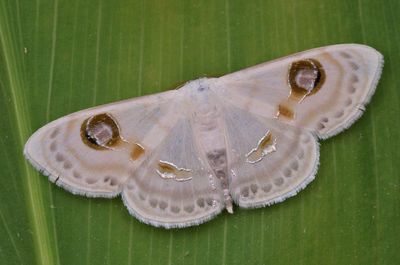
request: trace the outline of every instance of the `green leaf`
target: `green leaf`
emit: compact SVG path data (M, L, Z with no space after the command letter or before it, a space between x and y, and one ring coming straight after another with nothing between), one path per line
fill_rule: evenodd
M398 78L400 66L400 2L396 0L375 1L371 0L270 0L266 1L158 0L117 1L1 0L0 5L0 168L0 264L400 264L400 166L400 123ZM234 216L225 212L209 222L196 227L178 230L167 230L142 224L128 213L120 199L91 199L73 195L51 183L23 158L23 144L33 132L51 120L81 109L173 88L182 82L200 77L225 74L302 50L337 43L363 43L378 49L385 57L383 75L371 103L361 119L348 130L321 143L321 165L316 179L300 194L282 203L258 210L241 210L236 207Z

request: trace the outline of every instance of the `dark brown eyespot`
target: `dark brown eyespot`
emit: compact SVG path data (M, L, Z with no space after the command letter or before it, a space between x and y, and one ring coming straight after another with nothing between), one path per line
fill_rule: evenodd
M324 82L326 77L325 72L321 64L317 60L313 59L306 59L291 63L289 70L288 77L289 86L291 87L293 95L300 98L316 93L320 89Z
M110 114L102 113L91 117L87 119L82 123L81 128L81 137L84 143L90 147L102 150L111 147L117 143L120 139L119 128L114 118Z

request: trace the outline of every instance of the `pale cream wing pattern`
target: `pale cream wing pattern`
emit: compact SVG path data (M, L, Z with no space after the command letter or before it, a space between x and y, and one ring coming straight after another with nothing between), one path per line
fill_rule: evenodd
M190 120L183 115L177 114L180 118L160 145L152 152L151 157L132 173L124 188L122 195L125 203L132 214L142 221L157 226L162 226L167 228L178 227L185 227L190 225L199 224L210 219L223 210L224 206L220 185L200 148L195 137Z
M221 211L224 205L222 201L219 184L204 157L199 151L190 123L182 110L183 95L180 91L174 90L162 93L84 110L64 117L52 122L38 130L28 141L25 147L25 155L36 168L58 185L73 193L93 197L114 197L121 194L124 202L130 212L143 222L168 228L186 226L200 223L210 219Z
M225 106L225 118L229 167L231 180L230 187L232 197L242 207L257 207L281 201L295 194L313 179L317 169L319 155L317 138L327 138L338 133L352 124L362 113L374 91L380 76L383 63L383 56L371 47L353 44L346 44L323 47L303 52L246 69L222 77L216 80L214 89Z
M203 78L191 81L179 89L93 108L74 113L47 124L32 135L25 146L24 153L33 165L53 182L73 193L93 197L113 197L120 194L130 213L145 223L168 228L189 226L207 221L225 208L232 214L232 199L242 208L258 207L281 201L295 194L313 179L317 169L319 154L317 138L326 138L340 132L361 115L365 105L373 94L381 72L383 61L382 55L371 47L353 44L342 44L314 49L266 63L218 78L209 79Z
M24 154L37 169L49 177L50 181L54 182L75 194L85 195L91 197L114 197L120 193L129 175L129 171L139 163L155 146L157 141L161 142L166 135L164 126L171 126L164 124L177 122L170 119L174 110L171 101L180 103L177 91L169 91L161 94L143 97L139 99L133 99L80 111L58 119L41 128L30 137L25 146ZM145 143L145 139L150 134L159 136L153 142Z
M228 166L231 179L231 194L234 200L240 207L247 208L259 207L282 201L286 198L294 195L312 181L317 170L319 153L318 144L313 134L305 129L283 123L276 119L270 119L244 111L236 107L227 105L225 115L228 157Z
M245 110L269 118L277 117L282 121L292 125L305 128L321 138L327 138L338 133L350 125L360 116L375 90L383 65L383 56L376 50L368 46L356 44L342 44L318 48L302 52L239 71L222 77L217 80L215 90L225 101Z

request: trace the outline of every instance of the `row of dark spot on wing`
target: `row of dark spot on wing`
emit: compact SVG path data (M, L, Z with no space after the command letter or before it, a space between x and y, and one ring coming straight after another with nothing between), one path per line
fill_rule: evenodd
M101 179L104 183L108 183L112 187L117 186L119 183L115 177L109 175L105 175L101 178L96 177L96 178L88 176L83 177L79 170L75 168L73 163L67 158L65 156L61 151L57 151L58 147L57 137L60 131L59 128L56 128L51 132L50 137L51 141L48 147L50 152L54 154L55 162L60 164L66 172L65 174L71 174L73 178L77 181L83 181L90 185L96 184Z
M96 150L102 151L121 142L119 127L114 117L108 113L102 113L93 116L83 121L80 130L80 135L83 143L89 147ZM108 183L109 186L114 187L119 185L118 178L110 175L105 175L99 178L98 176L93 177L89 176L82 176L78 169L74 168L74 165L63 155L61 151L57 151L57 136L59 135L60 129L56 127L50 134L51 143L50 141L49 151L55 155L55 161L61 165L63 169L71 173L64 173L67 174L71 174L74 179L79 182L83 181L87 184L92 185L98 184L99 181L103 181L104 184ZM97 125L101 124L103 123L112 129L113 134L104 146L100 145L97 138L91 135L91 130ZM145 152L142 147L134 142L131 155L133 160L135 160ZM144 122L145 118L153 116L158 113L160 109L158 107L143 115L146 117L141 120L138 121L141 126Z
M336 122L341 120L345 115L347 113L352 111L356 101L353 97L356 93L359 88L359 83L360 79L357 73L361 66L356 63L353 56L349 53L344 51L340 51L338 55L345 59L344 60L345 62L343 66L345 70L350 69L351 71L348 82L347 86L343 88L349 95L346 99L339 103L343 107L331 114L331 119L325 116L320 118L320 119L317 123L316 128L318 131L322 131L327 128L330 122ZM344 74L347 75L347 73Z
M142 192L137 187L132 179L130 179L126 186L127 190L130 194L134 196L141 202L148 205L154 209L159 209L162 211L177 214L181 213L183 208L183 211L189 214L193 213L196 209L203 211L207 210L215 206L216 200L209 196L203 196L199 198L193 203L188 203L182 207L178 205L173 203L171 204L165 200L156 197L151 194L146 194Z
M299 168L299 163L301 163L301 160L305 159L305 153L304 148L311 143L312 139L311 135L303 134L300 141L301 143L297 146L296 151L296 156L293 156L292 160L284 166L281 170L281 176L274 178L272 182L265 185L260 188L259 184L255 183L252 183L241 188L240 191L240 195L241 199L245 201L250 199L254 199L256 195L257 196L267 196L276 188L280 188L286 181L290 181L294 177L295 177ZM263 195L258 193L261 191L265 194Z
M173 179L162 179L156 175L153 176L159 178L164 183L160 190L153 190L153 193L146 192L154 179L150 178L146 178L147 174L140 172L135 174L141 175L142 177L137 176L135 177L131 176L127 182L124 191L125 195L132 199L139 209L143 208L147 211L147 206L155 211L156 215L171 215L185 214L189 216L196 213L202 213L207 212L215 208L217 204L221 201L213 197L213 194L201 193L200 197L193 200L191 198L180 196L185 199L182 201L178 201L170 200L170 191L166 189L164 190L165 185L173 185L176 192L180 192L179 188L182 184L187 186L192 184L193 180L189 180L184 182L177 182ZM174 142L176 145L167 145L164 147L158 147L164 151L156 155L158 157L162 157L167 154L174 153L184 153L185 146L188 139L192 139L186 133L185 126L187 125L187 121L182 120L177 123L164 141L166 143ZM141 166L142 169L149 168L149 164L151 164L153 160L147 160ZM186 165L185 161L173 161L179 165L185 166ZM179 139L174 138L175 135L180 135ZM185 156L182 156L182 159L189 159ZM167 137L174 137L170 139Z

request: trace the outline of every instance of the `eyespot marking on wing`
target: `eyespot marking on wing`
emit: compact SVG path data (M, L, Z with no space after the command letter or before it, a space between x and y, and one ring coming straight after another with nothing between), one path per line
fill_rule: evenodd
M186 181L191 179L193 178L189 175L192 171L193 170L183 168L179 168L175 165L172 163L165 161L160 160L158 164L158 168L156 171L161 178L166 179L173 179L177 181Z
M306 96L316 93L320 89L323 84L325 80L326 76L325 72L321 64L315 59L308 58L310 59L306 59L294 62L290 65L288 75L288 82L291 89L291 94L296 97L300 99L304 98Z
M117 144L121 140L119 127L116 121L109 113L104 113L89 117L83 122L81 128L81 137L83 142L88 146L95 149L101 150L105 150Z
M256 147L251 150L247 155L246 153L246 162L254 164L262 160L264 156L268 154L276 151L276 137L275 139L269 131L259 140L259 141Z
M278 118L283 116L287 119L292 120L295 118L295 114L293 110L295 105L299 103L306 97L316 93L321 88L324 83L326 78L326 74L321 63L315 59L309 58L293 62L290 64L288 72L288 85L290 89L290 93L287 99L282 102L278 105L278 109L277 116Z

